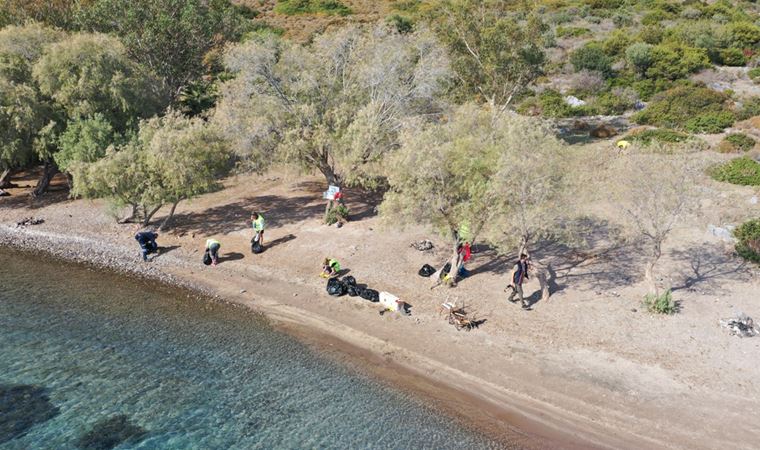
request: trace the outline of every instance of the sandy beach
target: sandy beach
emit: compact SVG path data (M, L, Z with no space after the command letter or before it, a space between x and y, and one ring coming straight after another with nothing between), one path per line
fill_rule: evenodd
M455 288L429 289L429 281L416 275L422 263L440 264L450 253L446 242L425 228L389 229L373 210L379 199L369 194L348 191L347 197L353 220L340 229L320 224L322 183L313 178L296 178L283 174L266 177L240 177L227 180L223 190L180 205L173 229L158 238L165 251L149 263L142 263L134 236L136 224L117 224L101 203L66 199L66 192L56 191L36 202L23 195L25 180L10 198L0 199L0 244L146 277L195 290L222 300L242 304L266 315L281 328L323 348L336 350L394 385L417 392L472 424L518 448L757 448L760 443L758 420L760 339L739 339L717 326L719 319L743 312L760 319L760 280L757 269L732 256L730 245L696 227L679 230L664 267L683 310L677 315L659 318L641 310L642 287L636 259L600 241L589 253L557 261L556 291L550 300L535 303L529 312L507 302L503 290L510 260L480 248L469 267L472 274ZM328 296L318 275L320 260L326 256L336 257L360 283L396 294L411 305L411 315L378 314L379 306L357 298ZM473 331L456 331L437 311L443 301L463 301L485 322ZM254 208L267 217L266 252L257 256L250 252L251 231L247 219ZM222 241L220 265L214 268L201 265L202 246L209 236ZM713 200L731 206L720 213L729 218L751 192L738 189ZM410 243L431 238L436 248L424 253L410 247ZM44 219L41 225L18 227L14 224L29 216ZM537 300L538 283L529 281L525 292Z

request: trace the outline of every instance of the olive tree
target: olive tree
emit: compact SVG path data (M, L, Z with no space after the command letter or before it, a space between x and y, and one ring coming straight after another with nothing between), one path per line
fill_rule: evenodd
M172 205L161 225L162 229L167 228L179 202L217 189L221 178L227 174L231 164L231 152L226 141L214 127L197 118L191 119L170 111L166 116L141 122L138 136L119 148L110 147L105 157L91 163L78 162L72 165L74 180L72 194L86 198L106 198L115 206L130 206L132 213L126 220L141 218L143 225L147 225L163 205Z
M260 169L273 160L283 161L309 171L318 170L329 184L371 186L377 182L385 156L398 146L398 133L405 118L420 117L437 111L436 96L449 74L446 53L430 32L423 30L403 35L384 26L368 27L351 26L318 36L306 47L272 36L252 40L230 48L225 59L226 65L235 77L221 87L221 98L214 118L234 143L237 153L252 169Z

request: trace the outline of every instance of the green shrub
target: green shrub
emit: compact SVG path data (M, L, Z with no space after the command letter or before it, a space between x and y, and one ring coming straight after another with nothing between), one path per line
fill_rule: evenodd
M593 102L593 107L596 113L604 115L619 115L633 108L636 100L635 95L624 95L620 92L606 92L599 95Z
M277 13L287 15L310 14L321 14L346 16L352 13L352 10L338 0L278 0L274 10Z
M749 70L748 73L749 78L753 80L754 81L758 81L758 78L760 78L760 67L756 67Z
M640 124L646 124L675 129L685 129L688 121L694 121L690 125L691 129L708 128L715 124L733 123L733 116L727 109L725 104L729 99L727 95L704 87L686 85L673 88L655 95L645 109L632 117L633 121ZM714 116L709 113L728 113Z
M349 212L348 208L344 205L338 205L333 207L328 210L325 216L325 223L328 225L332 225L340 221L346 221L349 216Z
M739 48L749 48L759 43L760 43L760 27L752 23L746 22L739 22L737 23L733 23L726 26L726 31L730 38L732 45Z
M744 157L736 158L732 160L711 169L710 174L712 178L718 181L739 185L748 186L760 186L760 163L746 156Z
M701 48L695 48L677 44L661 44L652 48L652 62L646 73L647 78L657 79L662 78L671 80L675 80L681 78L685 78L690 74L702 69L710 66L710 61L706 50Z
M630 26L634 24L634 20L632 15L627 11L617 11L612 17L613 24L617 27L620 28L627 26Z
M632 43L631 35L629 30L622 29L620 30L616 30L602 43L602 47L605 53L610 56L615 56L622 55Z
M739 256L756 263L760 263L760 219L754 219L744 223L734 230L734 236L737 240L735 248Z
M717 111L715 112L708 112L697 116L688 120L685 124L685 129L692 133L700 133L713 134L720 133L726 128L730 127L735 122L735 115L729 111Z
M741 120L745 120L756 116L760 116L760 97L754 96L743 100L741 109L737 115L737 119Z
M560 38L569 37L578 37L586 35L591 33L590 29L583 27L567 27L559 26L556 30L556 36Z
M390 26L397 30L399 33L404 34L412 32L414 29L414 21L407 17L397 14L392 14L386 18L386 23Z
M732 66L736 67L743 66L747 63L747 59L745 56L743 51L737 48L728 48L720 51L720 59L723 64L728 66Z
M611 67L612 63L611 59L606 55L601 47L597 44L589 44L578 49L571 54L570 61L577 73L582 70L597 71L607 76L611 75L612 70Z
M642 17L641 22L644 25L656 25L665 20L673 18L672 14L662 10L657 9L651 11L647 13Z
M671 315L679 311L679 304L672 299L672 292L669 290L660 295L650 294L646 295L643 301L643 305L650 313Z
M643 131L630 134L624 138L627 140L639 142L646 146L654 142L665 143L681 143L689 140L691 138L687 134L667 129L650 129Z
M652 64L654 59L653 50L653 45L642 42L637 42L627 47L625 53L626 61L630 64L634 71L643 76Z
M640 31L635 39L636 41L640 41L655 45L661 43L665 35L665 32L662 27L658 26L645 26Z
M726 136L721 142L718 147L718 150L723 153L745 152L750 150L755 147L756 142L753 138L743 133L733 133Z

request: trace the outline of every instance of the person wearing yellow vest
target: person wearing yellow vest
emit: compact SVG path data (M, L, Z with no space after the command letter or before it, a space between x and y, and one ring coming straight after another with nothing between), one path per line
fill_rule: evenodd
M218 261L218 252L221 246L220 242L214 239L208 239L206 242L206 250L211 257L212 262L211 266L216 266Z
M258 242L262 247L264 244L264 238L265 222L264 218L262 214L258 212L252 212L251 219L252 227L255 233L254 242Z
M321 277L326 278L337 276L341 269L339 262L335 259L329 257L324 259L322 272L320 275Z

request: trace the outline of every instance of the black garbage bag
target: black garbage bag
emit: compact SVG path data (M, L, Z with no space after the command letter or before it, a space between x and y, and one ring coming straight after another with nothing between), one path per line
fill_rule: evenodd
M442 278L448 274L450 272L451 268L451 263L449 262L447 262L444 266L439 276Z
M330 278L327 283L327 287L326 289L329 295L336 296L341 296L345 294L347 290L346 285L342 282L335 278Z
M254 254L259 254L263 252L263 247L258 241L254 241L252 244L251 249Z
M368 289L363 290L360 295L361 297L374 303L379 302L379 292L373 289Z
M208 249L204 253L203 259L202 261L204 265L211 265L212 261L212 258Z
M348 286L356 286L357 283L355 278L354 277L349 275L349 276L344 277L342 280L342 282Z
M428 264L425 264L419 269L418 274L423 277L429 277L434 274L436 270L432 266Z

